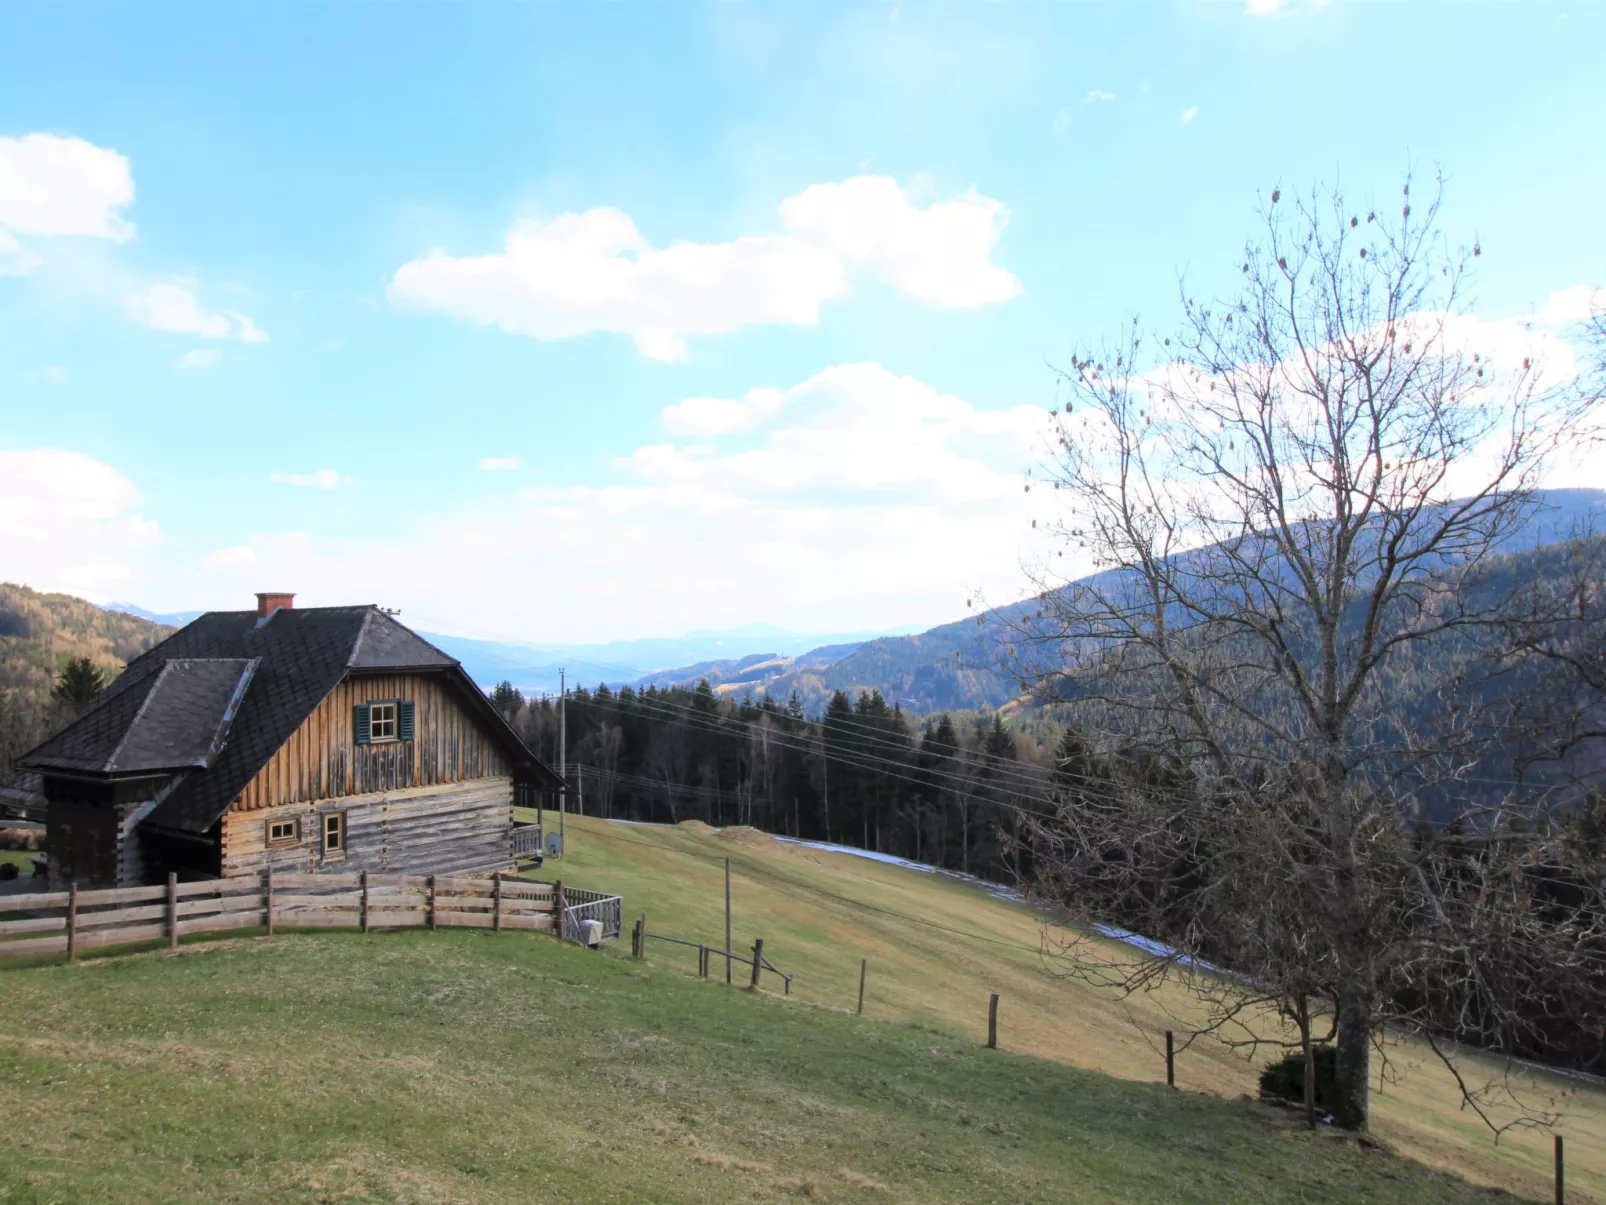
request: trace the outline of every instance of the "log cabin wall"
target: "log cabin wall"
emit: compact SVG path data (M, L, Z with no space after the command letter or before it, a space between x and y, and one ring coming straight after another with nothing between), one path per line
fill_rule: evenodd
M223 821L221 839L222 874L257 873L268 866L287 871L370 871L453 874L510 866L514 787L507 759L438 678L426 674L353 676L336 687L242 792ZM414 732L411 740L357 745L352 725L355 706L394 698L414 703ZM345 813L345 849L327 855L322 848L323 815L331 810ZM269 845L269 823L280 819L298 822L295 841Z
M222 874L258 873L270 865L277 871L366 871L417 874L456 874L510 867L514 789L511 777L501 776L466 781L244 811L236 809L225 815L222 833ZM321 842L323 816L334 811L345 813L345 850L326 855ZM270 822L296 820L297 832L294 843L268 844Z
M473 718L434 675L356 675L341 682L245 788L232 809L237 812L478 779L508 776L511 772L506 760ZM358 704L394 699L407 700L415 704L414 739L357 746L353 729L353 710Z

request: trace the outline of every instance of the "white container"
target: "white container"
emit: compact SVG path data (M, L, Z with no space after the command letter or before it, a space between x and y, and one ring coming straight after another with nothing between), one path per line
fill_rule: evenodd
M603 925L601 921L596 919L584 919L580 925L583 944L592 948L598 948L602 939Z

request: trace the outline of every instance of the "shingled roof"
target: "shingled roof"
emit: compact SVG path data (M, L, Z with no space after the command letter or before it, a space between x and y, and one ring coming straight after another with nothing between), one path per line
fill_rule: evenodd
M260 659L175 658L162 661L156 672L146 674L26 757L30 768L108 775L125 775L210 766L226 742L236 712Z
M226 811L240 792L345 676L352 671L435 671L444 676L513 763L516 774L552 788L558 778L533 755L457 662L375 606L279 609L262 621L254 611L206 613L132 662L84 717L18 761L23 768L97 776L186 770L185 776L147 818L147 824L205 833Z

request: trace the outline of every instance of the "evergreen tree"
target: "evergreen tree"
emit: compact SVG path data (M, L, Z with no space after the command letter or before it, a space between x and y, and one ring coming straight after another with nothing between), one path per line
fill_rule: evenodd
M76 709L84 708L98 698L105 688L106 680L101 670L86 656L70 660L58 675L53 692L56 699Z
M511 684L509 680L504 679L490 692L490 701L497 711L511 722L524 706L524 700L521 692Z

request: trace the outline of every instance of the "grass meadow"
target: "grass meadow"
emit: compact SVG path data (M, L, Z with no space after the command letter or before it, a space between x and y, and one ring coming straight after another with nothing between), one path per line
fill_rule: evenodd
M737 945L763 935L769 956L796 976L790 999L771 975L758 995L695 978L695 951L656 942L639 964L623 942L597 954L538 935L451 931L281 933L0 971L0 1202L584 1201L1169 1202L1466 1202L1548 1198L1538 1140L1481 1137L1402 1047L1395 1061L1407 1074L1379 1098L1377 1144L1302 1131L1291 1113L1247 1101L1255 1068L1223 1049L1195 1046L1179 1058L1179 1091L1165 1088L1158 1036L1189 1003L1158 994L1122 1004L1055 975L1038 952L1040 924L1027 910L956 880L735 834L572 821L569 856L543 875L626 895L627 923L645 909L652 930L722 941L723 857L731 856ZM1568 1127L1571 1181L1580 1194L1599 1192L1599 1101L1588 1097ZM983 1050L987 994L1001 993L1000 1051ZM853 1016L860 957L869 958L866 1016Z

